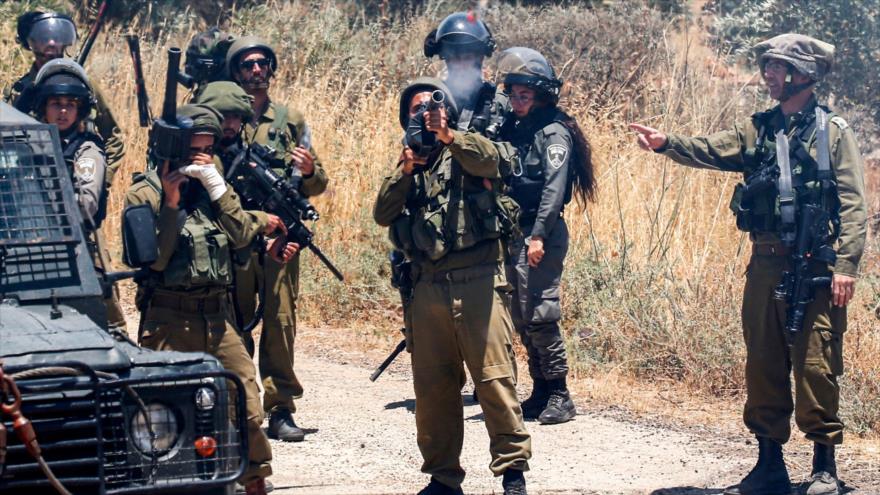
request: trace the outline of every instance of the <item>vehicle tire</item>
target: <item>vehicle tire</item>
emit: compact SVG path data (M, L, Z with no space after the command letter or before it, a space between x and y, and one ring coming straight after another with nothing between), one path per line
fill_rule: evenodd
M191 495L235 495L235 483L231 483L231 484L225 487L221 487L202 490L193 490L187 492Z

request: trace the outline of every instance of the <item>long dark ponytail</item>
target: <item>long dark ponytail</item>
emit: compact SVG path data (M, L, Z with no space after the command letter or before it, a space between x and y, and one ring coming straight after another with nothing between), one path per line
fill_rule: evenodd
M592 159L592 149L588 139L575 119L560 109L561 114L565 117L561 122L571 133L574 149L574 153L570 162L570 173L572 173L573 192L576 199L582 208L586 207L587 202L596 202L597 188L594 165Z

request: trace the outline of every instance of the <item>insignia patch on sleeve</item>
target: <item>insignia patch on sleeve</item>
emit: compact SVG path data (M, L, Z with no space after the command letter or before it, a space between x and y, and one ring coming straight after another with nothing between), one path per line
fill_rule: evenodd
M558 169L564 164L569 152L568 148L564 145L560 144L551 144L547 149L547 158L549 163L553 168Z
M91 158L82 158L75 163L75 175L79 177L81 181L87 182L92 181L94 177L96 166L95 160Z

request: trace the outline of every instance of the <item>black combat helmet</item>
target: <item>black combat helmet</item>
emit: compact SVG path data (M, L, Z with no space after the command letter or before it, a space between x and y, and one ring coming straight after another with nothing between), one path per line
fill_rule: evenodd
M487 25L472 12L456 12L446 17L437 28L426 37L424 45L424 53L429 58L438 55L442 58L446 58L447 54L458 53L475 53L487 57L491 56L496 47L495 41Z
M524 47L513 47L503 51L498 64L498 70L503 75L504 93L509 95L513 85L524 85L543 95L554 103L558 102L562 81L558 78L549 62L538 52L532 49Z
M45 45L51 43L61 46L62 54L64 48L74 45L77 40L76 29L72 19L68 15L52 12L35 11L26 13L17 18L17 33L16 40L24 49L33 50L32 45Z
M220 80L225 76L225 65L227 53L235 38L217 27L213 27L205 31L196 34L190 42L186 51L185 72L196 80L200 85Z
M66 58L59 58L48 61L39 71L34 81L34 86L36 90L35 103L35 108L40 114L44 113L47 100L52 96L67 96L77 99L79 103L78 116L80 120L87 117L95 103L95 98L86 74L82 67L74 61Z
M245 36L234 41L229 48L226 54L226 66L230 79L237 69L240 57L248 50L257 49L261 50L270 61L270 68L274 74L277 69L277 58L274 51L265 41L258 37L254 36Z

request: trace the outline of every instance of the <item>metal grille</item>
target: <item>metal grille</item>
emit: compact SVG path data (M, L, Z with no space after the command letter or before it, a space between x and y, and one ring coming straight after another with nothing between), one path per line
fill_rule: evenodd
M45 459L61 482L74 493L118 494L129 493L151 493L161 490L221 486L235 480L243 472L246 462L246 429L243 397L239 380L225 371L194 374L177 374L173 380L154 377L148 379L100 381L83 377L60 377L20 380L18 384L23 396L23 412L33 423ZM9 435L10 444L5 469L0 476L0 493L55 494L37 465L14 435ZM157 403L171 411L171 416L156 415L152 428L154 432L175 430L177 438L171 446L154 444L152 449L135 443L132 430L136 417L158 408ZM216 391L216 402L211 411L200 411L193 402L197 389L206 387ZM194 440L207 435L217 443L213 455L205 456L197 453Z
M42 124L0 125L0 291L5 295L13 295L21 300L47 299L54 290L57 297L98 295L102 292L93 274L81 228L82 221L75 197L71 178L61 152L61 146L56 127Z
M71 223L70 203L64 194L65 186L71 181L60 153L60 141L48 128L0 127L0 246L23 246L36 243L76 243L79 239L79 225Z

